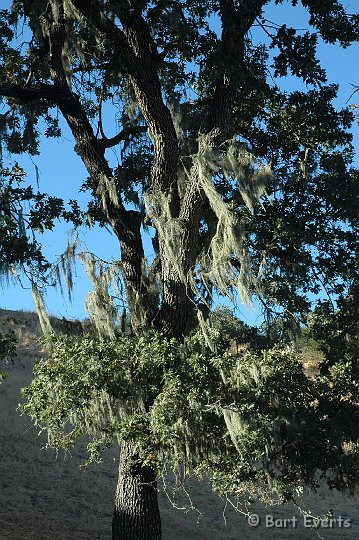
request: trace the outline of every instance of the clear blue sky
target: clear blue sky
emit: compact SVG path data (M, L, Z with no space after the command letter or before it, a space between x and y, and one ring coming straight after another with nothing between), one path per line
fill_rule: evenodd
M79 157L75 154L72 136L67 127L62 124L63 134L61 139L56 140L44 138L41 143L41 155L31 159L24 157L18 160L27 172L29 180L35 184L35 163L40 173L40 190L59 196L65 200L77 199L83 207L86 202L86 195L78 192L82 182L87 177L87 173ZM339 47L320 43L319 54L323 67L327 70L328 80L340 84L340 93L336 104L338 108L345 106L353 90L352 85L359 85L359 76L356 69L359 56L359 43L345 50ZM49 288L47 295L47 306L50 313L71 318L81 318L85 317L84 299L91 286L80 267L78 267L72 303L62 298L59 291ZM108 232L95 227L91 230L84 231L83 240L88 249L104 259L110 261L119 257L118 241ZM288 1L276 7L273 1L267 8L265 14L268 19L300 29L305 29L308 25L307 12L300 6L292 7ZM10 309L19 309L34 310L34 305L27 281L23 279L23 287L16 285L0 288L0 307ZM63 252L67 242L67 226L59 223L52 232L42 237L46 255L52 260ZM280 84L287 89L291 90L302 88L302 83L294 77L288 77ZM110 113L104 120L108 136L114 135L116 128L114 118ZM240 307L240 317L254 324L259 314L254 309L250 313ZM266 35L257 27L252 33L256 40L266 41ZM359 147L359 130L357 124L353 130L356 149ZM357 11L357 2L346 2L347 11ZM359 102L359 93L350 100L351 103ZM147 252L151 252L150 242L146 242ZM7 0L3 3L3 9L11 3Z

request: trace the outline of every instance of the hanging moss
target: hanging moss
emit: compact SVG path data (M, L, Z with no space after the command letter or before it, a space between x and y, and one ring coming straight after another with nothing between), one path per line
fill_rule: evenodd
M257 285L257 278L252 269L246 242L245 223L241 223L230 204L226 202L216 188L214 179L217 174L222 174L228 184L235 181L246 205L252 211L254 206L266 193L265 187L272 174L269 165L263 165L237 141L232 139L226 142L219 151L214 151L207 136L201 135L198 141L198 152L190 157L191 168L188 169L188 157L184 158L179 173L179 185L186 186L194 178L198 179L198 187L202 189L217 220L216 229L207 251L201 254L189 272L185 272L180 246L183 230L183 224L180 218L171 216L170 205L171 195L148 192L144 195L147 212L154 221L160 238L165 257L174 265L181 280L193 289L194 295L200 295L199 282L209 292L213 285L223 296L230 295L231 288L236 287L245 305L249 305L251 296Z
M71 302L73 289L73 272L77 260L78 240L76 239L71 242L69 237L66 249L61 255L56 263L51 266L51 272L50 274L56 286L59 286L62 296L64 293L63 282L65 286L69 299Z
M54 335L54 331L51 324L49 317L47 313L43 295L41 291L34 281L32 284L32 292L37 312L39 318L40 326L44 336L49 337Z
M94 288L87 296L85 302L85 306L91 320L101 338L107 338L114 339L116 334L115 322L116 318L116 311L112 297L109 293L109 287L112 282L112 278L111 271L114 269L110 267L110 271L106 270L101 263L97 264L94 256L91 254L80 253L79 257L83 264L87 275L93 284Z
M245 223L240 222L229 204L224 200L215 187L213 180L215 175L221 173L229 184L235 180L246 205L252 210L255 203L265 195L265 186L271 174L270 167L266 165L261 165L255 157L248 152L234 139L226 142L219 152L214 152L206 136L201 136L199 140L199 151L193 158L193 168L189 175L197 174L200 184L217 219L216 230L207 252L203 254L199 262L197 274L208 290L211 282L222 295L229 295L231 287L236 287L244 304L249 305L251 294L256 286L256 278L251 267L249 255L246 244ZM233 265L234 258L239 264Z
M100 176L100 177L96 191L96 193L101 203L101 208L106 212L109 219L109 213L107 209L109 202L116 207L120 206L119 205L119 201L115 181L113 177L109 178L104 174Z

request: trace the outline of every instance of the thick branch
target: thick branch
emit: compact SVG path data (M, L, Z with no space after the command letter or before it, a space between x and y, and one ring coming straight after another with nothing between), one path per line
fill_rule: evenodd
M159 196L164 195L168 197L168 206L171 216L179 216L178 173L179 147L177 136L170 112L163 101L160 82L157 71L158 55L146 23L143 19L139 10L119 14L124 31L120 30L112 21L100 14L100 7L97 1L72 0L74 4L88 20L90 20L98 31L112 42L124 67L127 71L134 90L138 105L149 127L149 133L154 145L154 157L151 175L151 189ZM162 243L165 239L159 238L162 263L162 306L159 314L154 321L154 325L169 335L182 336L191 316L191 306L187 293L187 289L180 279L171 262L166 260ZM178 317L178 313L182 314L182 321Z
M212 100L208 122L208 130L206 135L202 140L203 146L198 149L198 153L205 152L209 149L216 151L221 143L229 137L231 130L231 115L238 84L242 75L242 71L244 55L245 36L263 7L268 0L243 0L237 8L233 0L220 0L220 14L222 22L222 37L220 66L222 66L222 74L218 79ZM180 259L179 263L184 274L187 275L195 265L199 250L199 222L205 207L208 202L200 185L200 170L194 166L191 172L191 179L184 197L181 203L180 216L181 227L179 251ZM175 319L179 304L187 319L187 326L193 315L193 304L191 300L191 293L186 285L178 282L179 277L169 263L164 260L163 267L164 282L168 285L164 288L162 306L155 322L162 328L170 327ZM184 321L178 321L177 327L177 333L186 332L186 325ZM208 233L208 243L215 232L216 228L212 227ZM171 332L176 331L172 326Z
M131 135L136 136L147 132L148 129L147 126L137 126L133 127L123 128L117 135L109 139L108 138L104 138L99 141L99 143L104 149L113 147L117 145L122 141L127 140Z
M111 193L110 184L113 188L112 191L116 191L112 171L104 155L105 146L110 147L119 137L102 142L97 139L85 112L77 95L72 92L67 81L62 59L66 32L64 15L60 13L60 17L54 22L49 9L41 21L44 31L49 38L50 48L50 70L54 85L39 85L35 87L22 87L18 85L8 84L0 84L0 94L26 102L38 99L47 99L58 106L69 126L76 142L75 150L81 158L91 178L94 191L97 195L100 204L120 242L123 274L126 283L127 297L129 302L134 299L137 304L134 309L144 306L141 312L143 324L149 314L145 311L151 308L143 263L144 255L141 233L142 216L137 211L127 211L115 193ZM123 130L120 138L124 138L128 131Z
M120 242L122 270L126 286L126 293L132 316L137 312L142 318L141 322L145 324L150 306L149 293L143 269L144 252L141 234L141 227L142 217L139 212L126 210L122 202L117 195L112 171L104 155L105 145L97 139L85 112L77 96L72 93L68 85L62 59L65 35L65 18L56 22L50 20L48 24L48 32L51 49L51 74L55 83L60 86L68 97L66 106L60 105L60 109L68 123L76 141L76 150L83 161L91 177L95 191L98 195L99 202L112 228Z
M103 14L102 8L97 0L72 0L73 5L89 20L99 32L112 42L119 57L120 62L127 71L137 99L138 105L149 127L149 132L154 144L154 161L152 171L152 188L167 194L174 194L171 206L174 214L178 209L177 178L177 170L179 154L178 140L170 112L163 101L160 82L157 71L158 55L146 23L139 12L121 12L120 18L124 28L124 32L112 21Z
M232 0L220 0L220 13L222 24L222 34L221 53L224 70L217 82L210 109L209 120L209 127L206 138L206 143L214 152L223 141L227 139L231 133L230 123L233 103L235 98L237 88L241 78L243 65L245 36L268 0L242 0L237 8ZM187 235L189 239L194 235L197 228L200 210L204 200L204 194L198 187L198 171L192 168L192 179L189 185L182 204L181 217L192 232Z
M224 70L220 78L218 79L211 106L209 121L209 128L212 132L213 144L219 145L227 136L230 130L230 122L232 107L238 84L243 74L242 70L244 55L245 37L256 19L260 14L263 7L269 0L242 0L237 8L232 0L220 0L220 14L222 25L222 32L221 53Z
M210 150L216 151L221 143L229 137L231 129L231 114L238 84L242 75L242 70L244 55L245 36L263 7L269 0L242 0L240 6L236 8L233 0L220 0L220 13L222 24L221 64L223 68L223 72L217 83L212 100L208 122L208 132L202 141L203 147L199 147L198 152ZM199 249L199 221L208 202L203 191L200 186L200 171L194 166L191 171L191 179L181 205L180 217L182 228L179 251L182 256L182 269L186 275L195 264ZM164 304L162 312L159 314L159 318L164 324L167 316L168 306ZM209 243L217 228L213 227L209 229L207 241Z
M95 187L99 185L102 175L112 176L110 169L103 155L103 150L99 144L95 136L91 125L80 103L78 96L70 91L65 79L61 75L62 67L55 68L53 64L52 69L54 78L58 84L54 85L39 85L35 87L23 87L13 84L4 84L0 85L0 95L16 99L23 102L30 102L39 99L45 99L50 101L58 106L66 119L73 134L76 142L76 151L80 156L93 180Z
M45 99L58 104L66 98L65 94L61 88L54 85L50 85L40 84L33 87L28 87L15 84L8 84L4 83L0 85L0 95L9 98L13 98L25 103L40 99Z

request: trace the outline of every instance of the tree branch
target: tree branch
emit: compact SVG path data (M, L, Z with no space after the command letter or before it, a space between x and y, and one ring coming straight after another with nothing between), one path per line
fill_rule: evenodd
M243 63L245 36L263 7L269 0L242 0L240 6L236 8L233 0L220 0L220 13L222 21L222 39L220 65L222 69L222 74L218 79L212 100L208 121L208 129L203 147L198 149L198 153L207 151L207 146L215 152L221 143L228 138L230 132L231 114ZM208 202L201 187L198 167L194 166L191 171L190 181L182 201L179 215L181 228L178 251L181 257L180 265L183 272L186 276L195 264L198 255L199 233L199 221ZM171 315L171 308L174 296L187 306L186 315L190 321L191 313L190 291L184 284L175 284L173 270L163 265L163 270L168 273L165 277L169 284L173 282L163 294L163 303L157 318L161 328L165 328ZM215 233L216 227L208 233L208 243ZM181 291L177 289L182 285Z
M103 6L96 0L71 0L74 6L87 20L91 21L95 28L113 42L116 46L116 53L118 54L120 62L121 62L130 74L131 74L130 70L134 63L135 57L128 43L125 35L123 31L115 25L116 24L103 14Z
M171 115L163 100L161 86L157 70L158 60L158 54L147 25L143 19L139 8L132 12L123 12L117 13L125 31L120 30L114 23L103 15L97 0L72 0L74 5L86 19L91 21L96 29L112 43L119 57L122 64L129 74L129 80L133 87L138 106L147 123L154 148L154 157L151 172L151 184L149 191L154 191L159 199L162 195L167 198L167 206L170 216L177 217L180 210L180 202L178 190L178 177L179 143ZM182 313L187 322L190 318L190 313L192 309L187 293L187 288L181 281L177 271L165 255L164 238L159 238L160 248L162 279L162 304L159 312L153 321L154 326L172 335L181 334L184 321L178 327L173 327L177 302L186 306Z
M270 0L241 0L239 7L235 6L233 0L220 0L220 14L222 25L222 32L221 55L224 68L223 72L217 83L210 110L209 121L209 128L212 132L213 145L218 145L226 139L230 130L230 120L233 102L235 98L236 91L242 72L244 55L245 37L247 33L261 12L263 7Z
M49 38L50 50L50 73L55 85L39 85L35 87L24 87L12 84L0 84L0 95L18 99L24 102L28 102L38 99L47 99L57 104L69 126L76 142L75 150L81 158L92 180L93 190L97 197L99 203L120 243L121 249L121 260L123 275L126 285L127 299L131 304L132 312L140 311L142 316L142 323L146 324L146 317L152 317L149 312L152 308L146 277L143 271L143 264L144 254L141 233L142 214L134 210L126 210L122 202L118 197L112 171L104 155L105 148L113 145L120 139L129 134L129 130L124 130L111 140L99 141L95 135L93 129L77 95L71 91L63 65L63 51L66 36L65 17L60 6L60 14L54 19L50 6L43 14L41 22L44 31Z
M147 132L148 129L147 126L133 126L135 127L130 127L122 129L117 135L109 139L105 137L99 140L99 144L105 149L113 147L117 145L122 141L128 139L131 135L136 136Z
M0 96L17 99L18 100L26 103L40 99L45 99L57 104L64 101L66 99L66 95L61 88L55 85L49 85L41 84L31 87L18 85L12 83L8 84L4 83L0 85Z
M205 145L215 152L222 142L229 138L232 129L231 124L232 107L242 72L244 53L245 36L268 0L242 0L237 8L232 0L220 0L220 15L222 23L221 62L223 71L217 82L213 96L209 116L208 129L205 139ZM184 227L181 250L189 254L186 264L189 269L193 265L197 254L196 247L199 237L198 224L206 203L206 198L199 181L199 172L196 167L192 167L191 178L182 202L180 217ZM198 152L207 150L199 148ZM215 232L215 227L212 231L212 236Z
M101 6L97 0L72 0L73 4L87 20L91 21L95 28L104 36L111 41L119 57L121 63L128 73L134 90L138 105L149 127L149 132L154 144L154 159L151 176L153 188L167 195L172 194L172 202L170 206L174 215L178 210L177 170L179 155L179 146L176 132L170 112L163 100L160 82L157 71L158 54L147 25L138 10L118 13L124 29L123 31L111 20L103 14Z
M48 30L51 48L51 74L54 82L61 86L68 97L70 106L60 108L67 121L76 141L76 150L83 161L91 177L99 203L120 243L122 272L126 287L126 297L131 309L134 324L140 323L145 324L152 308L147 280L143 270L144 251L141 234L142 213L134 210L126 210L118 195L112 171L104 155L105 145L97 139L85 112L78 98L71 91L69 87L62 61L64 42L66 33L65 20L59 18L59 22L49 21ZM121 136L125 135L124 129Z

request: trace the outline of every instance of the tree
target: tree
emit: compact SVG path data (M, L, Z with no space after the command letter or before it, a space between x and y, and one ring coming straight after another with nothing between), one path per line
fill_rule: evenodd
M3 144L13 153L38 152L38 133L45 124L45 136L59 136L58 110L72 131L76 151L90 174L82 187L93 195L87 213L90 218L110 227L120 243L121 262L108 270L91 256L84 261L96 287L88 305L101 336L112 337L112 354L104 344L53 344L53 355L75 372L71 367L75 353L85 359L109 359L119 376L117 389L109 388L107 376L95 388L118 394L123 378L130 378L133 393L146 384L143 398L126 413L127 431L121 423L122 452L113 526L113 538L160 538L160 523L155 493L156 461L149 460L152 435L155 456L161 451L154 441L165 441L163 430L142 423L161 416L171 422L169 410L190 387L182 381L187 367L198 385L191 389L202 412L203 423L221 440L229 434L218 455L226 457L221 467L214 457L207 469L218 468L217 483L223 491L234 488L236 476L249 481L258 477L250 457L252 451L262 464L260 482L274 483L260 454L270 452L267 439L290 439L285 451L288 470L280 471L278 483L310 481L318 463L309 447L300 443L303 432L294 428L291 435L274 420L281 415L268 394L268 380L287 384L294 409L285 409L286 422L297 412L306 426L319 416L325 424L318 439L309 431L317 449L326 452L325 471L343 463L342 449L333 443L339 436L310 405L331 389L331 379L311 388L291 354L275 349L270 353L250 352L243 355L243 387L235 389L236 360L223 366L218 356L220 348L206 319L216 291L229 295L237 287L244 303L256 295L269 315L280 317L283 336L309 313L311 295L323 287L331 294L343 296L356 274L358 215L358 171L352 167L353 150L349 130L354 114L348 109L337 111L333 104L338 88L328 82L316 55L318 35L326 42L347 46L359 37L359 14L348 15L338 0L301 0L310 17L309 31L302 33L283 24L270 23L264 16L268 0L220 0L216 2L77 0L16 0L10 10L1 10L0 93L9 108L1 122ZM112 274L123 281L131 331L163 352L144 356L138 348L138 364L123 366L132 337L116 338L108 287ZM112 138L105 135L102 120L104 107L112 105L120 129ZM279 79L289 73L301 79L307 88L289 93L279 87ZM199 391L204 386L213 406L219 398L219 413L207 421ZM235 449L239 453L251 428L259 435L242 453L249 462L233 469ZM154 261L146 257L141 230L149 227L153 232ZM30 36L25 48L14 43L14 29L21 20ZM209 346L205 353L198 350L198 338L189 338L199 320ZM263 410L244 381L262 380L267 371L259 394ZM246 394L248 408L240 421L237 409L227 408ZM184 407L183 417L192 427L196 425L194 409ZM258 24L267 44L255 41L250 31ZM117 148L118 166L112 166L106 151ZM64 406L57 429L74 411ZM183 354L182 344L188 338L196 352ZM174 443L164 455L183 456ZM32 412L37 421L49 417L35 407ZM284 446L273 445L277 463ZM225 404L221 402L219 390L227 384ZM160 344L145 333L161 332ZM300 386L304 409L294 397ZM248 421L252 408L258 407L258 415ZM280 379L276 364L284 370L285 380ZM174 338L180 353L171 353ZM136 433L150 434L145 443ZM51 383L40 370L40 381ZM271 83L270 68L278 83ZM331 405L340 403L335 393ZM275 51L272 68L269 52ZM92 393L87 387L84 402ZM218 36L215 21L222 27ZM202 456L201 447L193 455Z
M13 332L9 332L6 334L0 333L0 362L5 363L9 362L16 354L15 349L16 351L16 338ZM0 372L0 385L4 379L9 375L5 370Z
M25 177L25 172L17 163L11 168L1 168L0 173L0 237L1 241L0 252L0 273L7 277L12 273L14 278L17 274L24 273L30 277L37 275L45 275L50 266L49 262L45 259L36 233L40 234L47 230L52 230L56 219L62 218L73 223L81 224L81 213L75 200L70 202L71 210L66 210L62 200L34 190L30 185L24 185Z
M310 317L309 331L312 337L316 340L324 354L326 360L321 369L322 373L328 373L328 369L335 364L349 362L358 358L359 351L358 348L359 343L358 338L359 334L358 319L358 284L354 281L349 288L348 293L344 299L339 299L337 306L333 306L328 300L320 302Z

